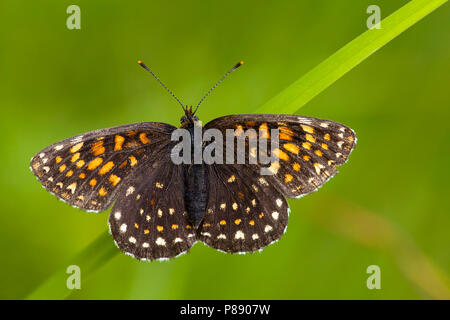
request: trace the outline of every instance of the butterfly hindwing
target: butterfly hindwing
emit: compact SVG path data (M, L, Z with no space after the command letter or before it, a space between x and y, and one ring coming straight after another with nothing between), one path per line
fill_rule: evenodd
M232 166L228 165L210 165L208 169L208 178L210 182L209 196L205 216L197 232L197 238L213 248L223 251L232 253L243 252L253 252L261 249L279 239L284 232L288 222L289 207L284 197L271 185L263 178L255 178L255 174L243 165Z
M196 240L195 232L188 220L187 213L185 209L184 196L183 169L182 165L174 165L166 154L156 159L141 170L133 174L130 184L122 187L120 195L112 209L109 218L110 230L117 245L124 253L129 254L140 260L150 260L171 258L189 250Z
M31 169L45 188L62 200L78 208L93 211L101 211L107 209L112 203L121 185L126 184L129 174L140 167L145 161L151 161L151 157L170 142L170 134L176 128L170 125L161 123L148 122L127 125L93 131L58 142L44 149L31 159Z
M345 163L356 143L356 135L350 128L333 121L294 115L281 115L250 114L246 115L233 115L218 118L206 124L205 129L213 128L218 129L225 135L226 128L235 130L237 136L246 133L248 129L254 129L259 139L268 139L268 150L270 150L271 129L278 129L279 137L279 147L273 149L276 160L269 164L246 164L259 176L261 167L267 167L271 172L265 177L269 183L273 185L286 196L294 198L310 193L318 188L337 172L337 167ZM255 154L249 146L246 150L245 159L249 159L249 155Z

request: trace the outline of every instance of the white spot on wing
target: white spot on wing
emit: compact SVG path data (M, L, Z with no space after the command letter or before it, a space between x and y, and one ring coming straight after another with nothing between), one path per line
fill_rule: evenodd
M165 246L166 244L166 242L163 238L159 237L158 237L155 242L157 245L161 246Z
M128 196L132 194L135 190L136 189L132 186L131 186L127 189L126 194L126 196Z
M74 194L77 184L75 181L74 183L73 183L66 187L66 189L70 190L72 194Z
M277 206L280 207L281 207L283 203L281 199L278 198L276 201Z
M235 239L245 239L245 237L244 233L240 230L238 230L235 234Z

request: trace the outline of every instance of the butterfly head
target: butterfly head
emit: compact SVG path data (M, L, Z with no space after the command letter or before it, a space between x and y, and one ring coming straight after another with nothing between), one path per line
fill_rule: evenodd
M182 128L191 127L195 124L195 122L199 121L199 119L196 115L195 117L195 111L192 110L192 106L186 106L184 110L185 110L185 115L180 119L181 125Z

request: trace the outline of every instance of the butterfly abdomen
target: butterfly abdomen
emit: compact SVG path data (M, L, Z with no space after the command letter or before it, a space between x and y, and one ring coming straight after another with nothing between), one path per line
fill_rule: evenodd
M192 165L185 165L184 170L185 198L185 204L189 219L191 223L195 228L199 225L202 220L205 213L207 202L208 192L208 188L207 173L206 168L204 164L194 164Z

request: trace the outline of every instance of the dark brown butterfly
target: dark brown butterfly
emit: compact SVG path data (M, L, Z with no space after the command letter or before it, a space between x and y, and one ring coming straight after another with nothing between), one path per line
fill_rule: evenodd
M62 200L80 209L98 212L103 211L113 205L109 219L110 231L117 246L125 253L142 260L165 259L175 257L188 251L198 240L218 250L233 253L253 252L261 249L279 239L284 232L288 223L289 207L285 197L296 198L313 192L337 172L336 168L345 162L356 143L355 133L348 127L332 121L294 115L245 114L220 117L206 124L201 130L216 129L224 133L228 129L234 129L237 137L248 129L255 129L259 139L268 139L272 128L279 131L279 147L273 150L277 160L270 165L273 175L260 175L261 164L174 164L170 155L177 142L170 139L175 127L166 123L144 122L93 131L60 141L44 149L31 159L31 169L45 188ZM185 107L143 63L138 63L148 71L173 95L182 106L185 114L181 120L181 128L191 130L200 123L195 113L201 102L227 75L243 63L238 63L208 92L193 112L191 107ZM251 153L251 147L244 152Z

